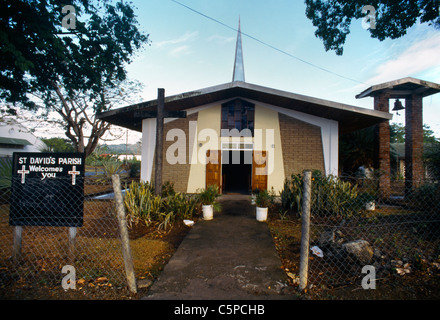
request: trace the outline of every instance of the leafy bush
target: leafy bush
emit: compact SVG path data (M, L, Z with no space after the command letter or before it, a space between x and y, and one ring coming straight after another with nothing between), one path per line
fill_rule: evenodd
M110 179L113 174L117 174L120 171L122 164L123 163L116 158L108 158L102 162L102 164L104 168L104 173L107 178Z
M170 195L174 195L175 194L174 187L174 183L167 181L162 185L161 190L161 195L164 197L166 197Z
M12 159L10 158L1 158L0 161L0 189L10 189L11 185L12 175Z
M416 207L421 208L425 208L440 209L440 183L425 183L412 192L412 202Z
M129 173L129 177L133 178L138 177L139 177L140 174L141 162L135 158L128 160L125 162Z
M149 226L153 224L157 225L158 230L167 230L176 221L184 219L192 219L194 215L199 212L199 205L197 197L175 192L170 183L166 183L167 187L167 193L161 196L155 195L154 188L149 182L138 182L132 181L125 192L124 202L127 214L127 219L130 225L137 223L142 222Z
M311 198L312 196L311 208L312 214L319 215L332 215L340 217L349 217L358 213L360 206L357 200L358 194L357 186L350 183L341 181L338 177L330 176L325 176L319 171L312 172L312 183ZM285 180L283 189L280 194L281 198L281 202L284 209L293 211L301 214L302 210L303 176L298 173Z
M283 188L280 194L281 202L282 207L286 210L295 211L293 212L301 213L301 211L303 180L302 176L298 174L296 175L292 174L290 178L285 179Z
M155 196L153 186L147 182L137 182L133 181L126 189L124 198L124 202L127 215L127 220L130 224L142 221L149 226L152 222L157 220L160 215L161 203L161 197Z

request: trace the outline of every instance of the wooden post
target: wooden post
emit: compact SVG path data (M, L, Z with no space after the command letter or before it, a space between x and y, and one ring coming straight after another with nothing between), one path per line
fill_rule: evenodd
M115 198L117 215L120 233L124 262L127 281L130 292L134 294L137 292L135 275L129 240L128 230L126 220L124 205L123 201L119 175L114 174L116 175L112 175L112 179Z
M299 273L300 281L299 288L302 292L307 286L308 276L309 245L310 220L311 202L311 181L312 175L311 171L307 170L304 173L303 195L302 212L301 242L300 259L300 269Z
M12 256L13 260L15 263L19 262L20 258L21 258L22 238L22 233L23 227L21 226L15 226L14 229L13 248L13 252Z
M157 117L156 134L156 146L155 169L155 194L158 195L161 193L162 183L162 173L163 151L163 130L164 108L164 89L159 87L158 92Z

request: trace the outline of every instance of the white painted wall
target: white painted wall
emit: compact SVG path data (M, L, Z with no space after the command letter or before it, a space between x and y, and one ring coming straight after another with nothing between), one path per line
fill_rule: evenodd
M270 109L307 123L317 126L321 128L321 135L323 147L325 175L338 175L339 140L339 129L337 121L327 119L307 114L292 110L261 103L257 101L247 100L253 103L262 105Z
M43 141L31 133L28 129L21 125L12 121L8 120L8 122L4 122L0 123L0 137L9 138L23 139L28 141L32 144L25 146L22 148L7 148L0 147L0 157L12 157L13 152L41 152L41 149L46 146Z
M247 99L243 99L255 104L256 108L255 115L255 129L263 129L262 147L255 146L259 149L268 151L269 158L274 164L274 170L268 175L268 188L274 187L276 191L281 190L285 176L282 155L282 149L279 124L277 113L281 113L304 122L320 127L322 140L325 172L326 175L338 175L338 122L299 112ZM204 162L206 158L206 150L211 149L220 150L222 140L220 135L221 117L221 104L236 98L232 98L203 106L186 110L188 115L199 112L197 124L190 124L190 131L194 133L189 138L189 150L191 165L187 192L192 193L205 186L206 166ZM156 139L156 118L142 120L142 148L141 181L151 181ZM212 133L220 139L211 142L208 137L199 135L205 129L212 129ZM274 129L273 143L266 143L265 129ZM176 119L165 119L166 124Z

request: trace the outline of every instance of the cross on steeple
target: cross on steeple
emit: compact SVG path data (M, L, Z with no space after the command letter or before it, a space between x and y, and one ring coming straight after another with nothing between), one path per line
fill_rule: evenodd
M233 73L233 77L232 81L245 81L244 69L243 56L242 43L241 34L240 21L240 17L239 19L238 32L237 37L236 48L234 66Z

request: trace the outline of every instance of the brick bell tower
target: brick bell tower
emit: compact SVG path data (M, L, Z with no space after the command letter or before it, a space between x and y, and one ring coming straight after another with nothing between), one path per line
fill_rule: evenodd
M424 177L423 156L423 98L431 95L440 92L440 85L435 83L425 81L409 77L373 86L356 95L356 98L374 97L374 109L380 111L389 112L389 99L396 99L392 111L396 111L405 109L405 195L408 195L411 191L419 186ZM384 199L388 198L391 191L390 176L390 134L389 121L377 125L376 129L377 155L377 168L380 172L379 185L380 197ZM401 99L406 103L404 107L401 101Z

